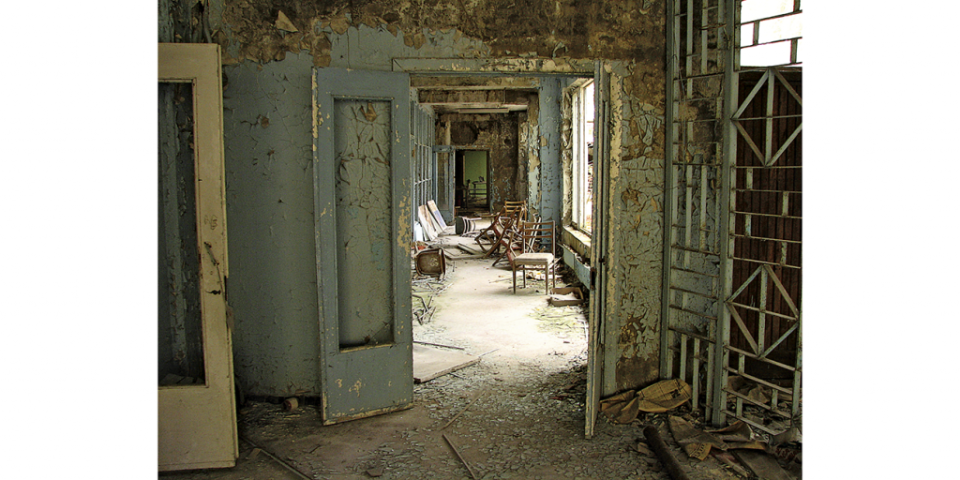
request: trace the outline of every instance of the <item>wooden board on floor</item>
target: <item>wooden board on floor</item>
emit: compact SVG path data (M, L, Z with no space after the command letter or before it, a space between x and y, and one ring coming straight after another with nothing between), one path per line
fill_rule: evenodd
M418 206L417 213L421 226L428 241L433 241L437 239L438 233L435 229L432 218L432 216L426 206Z
M796 480L796 477L792 476L782 468L775 458L765 453L739 449L731 451L741 463L742 463L761 480Z
M418 208L423 210L424 215L426 216L433 229L438 235L443 232L444 228L437 220L430 208L429 204L425 204L418 207Z
M432 214L441 228L441 230L446 229L447 225L443 219L441 214L434 200L428 200L427 205L429 210Z
M414 343L413 348L413 370L415 383L423 383L479 362L480 357L449 349L431 347Z

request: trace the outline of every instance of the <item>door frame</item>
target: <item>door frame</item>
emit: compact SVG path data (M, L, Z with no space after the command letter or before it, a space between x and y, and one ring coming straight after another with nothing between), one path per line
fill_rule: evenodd
M605 102L606 108L601 109L598 101L595 112L597 129L604 124L603 134L608 146L611 134L608 123L600 115L614 115L613 109L609 107L610 86L614 81L615 71L620 71L624 62L603 60L566 59L561 63L549 58L513 59L411 58L394 58L392 70L396 72L404 72L414 75L444 75L508 77L527 76L547 77L552 76L575 76L592 77L597 84L594 97ZM602 188L595 182L594 222L593 257L597 272L589 308L588 345L588 371L585 416L585 435L587 439L593 435L604 377L614 378L615 373L618 336L615 325L603 323L603 308L607 299L605 276L607 272L603 265L603 259L609 256L608 226L600 222L599 217L609 211L609 194L598 192ZM594 181L609 180L609 161L604 161L598 148L594 162ZM612 149L606 148L604 154L610 154Z

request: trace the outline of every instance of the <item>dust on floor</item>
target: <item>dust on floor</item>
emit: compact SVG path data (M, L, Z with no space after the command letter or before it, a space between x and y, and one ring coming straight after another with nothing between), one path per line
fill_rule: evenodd
M669 479L658 460L636 451L645 425L655 425L691 479L733 479L739 477L711 456L704 461L690 460L673 440L667 426L665 414L642 415L630 425L616 425L599 417L593 439L584 439L586 371L585 307L548 307L542 282L530 282L513 295L509 269L491 268L492 260L458 260L431 301L436 310L422 325L414 319L414 341L462 347L467 354L483 355L481 362L414 387L414 405L409 410L323 427L317 406L308 404L287 412L280 403L250 402L239 410L240 455L236 467L230 469L160 474L167 480L324 479L468 479L472 476L445 439L445 435L479 479ZM688 405L670 413L690 414Z

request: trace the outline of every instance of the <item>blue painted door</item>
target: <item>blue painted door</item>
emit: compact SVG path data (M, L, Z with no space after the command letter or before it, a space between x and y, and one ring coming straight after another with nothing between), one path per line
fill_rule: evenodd
M326 425L406 408L411 403L413 387L410 275L411 213L411 191L409 75L402 73L364 71L327 68L315 70L314 103L314 192L318 283L321 329L322 418Z

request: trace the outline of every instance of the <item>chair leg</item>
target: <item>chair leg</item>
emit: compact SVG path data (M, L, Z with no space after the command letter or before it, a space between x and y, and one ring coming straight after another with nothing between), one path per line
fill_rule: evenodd
M513 278L513 292L515 295L516 291L516 267L515 269L514 267L512 276Z

